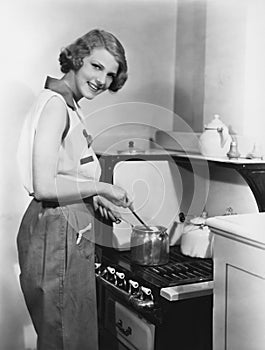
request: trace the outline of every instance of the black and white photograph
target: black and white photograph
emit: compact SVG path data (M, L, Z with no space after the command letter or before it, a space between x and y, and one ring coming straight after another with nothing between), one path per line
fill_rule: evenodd
M0 3L1 49L1 117L0 140L1 150L0 265L0 350L265 350L265 20L265 0L8 0Z

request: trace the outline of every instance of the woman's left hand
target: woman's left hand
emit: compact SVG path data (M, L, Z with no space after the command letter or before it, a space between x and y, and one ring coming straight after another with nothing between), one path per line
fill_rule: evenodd
M121 216L116 206L110 201L102 196L97 195L93 197L93 202L95 210L99 210L101 216L108 220L110 220L116 223L120 223L121 219Z

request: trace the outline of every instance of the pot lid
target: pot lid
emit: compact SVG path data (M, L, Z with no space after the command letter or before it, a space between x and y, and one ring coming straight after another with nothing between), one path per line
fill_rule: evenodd
M220 120L220 116L217 114L215 114L213 119L209 124L205 125L205 129L218 129L222 128L224 129L228 129L226 125Z
M203 211L201 215L201 216L193 218L190 221L190 223L196 225L204 225L206 221L208 214L206 211Z
M145 150L144 150L140 148L136 147L135 148L134 141L129 141L128 143L128 147L125 149L121 150L117 150L117 153L122 154L141 154L145 153Z
M191 225L192 224L197 225L204 225L206 221L206 218L200 217L196 217L190 220Z

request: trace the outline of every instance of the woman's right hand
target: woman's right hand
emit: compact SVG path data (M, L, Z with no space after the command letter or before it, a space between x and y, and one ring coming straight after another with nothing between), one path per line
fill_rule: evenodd
M115 185L110 185L108 189L108 193L106 194L106 198L108 199L114 204L121 207L128 208L128 207L133 208L133 202L131 198L130 198L128 194L124 189L119 186Z

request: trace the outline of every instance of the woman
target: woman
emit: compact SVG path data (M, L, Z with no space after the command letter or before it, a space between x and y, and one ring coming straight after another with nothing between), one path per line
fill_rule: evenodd
M112 34L102 30L92 30L64 49L60 54L59 59L63 76L60 80L48 77L44 89L40 94L26 119L21 136L18 153L24 185L28 192L33 198L23 218L18 235L18 249L21 272L20 278L21 286L30 315L37 333L37 350L97 350L98 344L94 265L94 210L98 210L105 218L115 221L120 217L116 206L127 207L132 204L125 190L117 186L99 181L100 173L100 166L91 146L91 139L77 102L84 98L90 100L107 90L116 92L123 86L127 78L127 65L124 50L120 42Z

